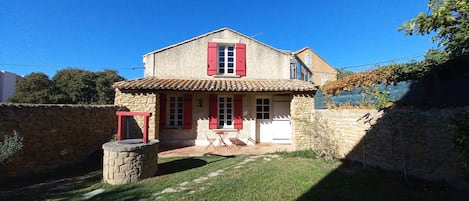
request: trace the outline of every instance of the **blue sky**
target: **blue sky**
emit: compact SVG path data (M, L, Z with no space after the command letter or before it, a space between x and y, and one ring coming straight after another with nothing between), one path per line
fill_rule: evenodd
M24 75L34 72L44 72L51 77L61 68L76 67L93 71L100 71L106 68L118 70L121 75L128 79L143 77L143 69L131 69L143 66L142 55L148 52L224 27L228 27L279 49L286 50L297 50L307 46L313 49L333 66L339 68L422 55L433 45L429 37L415 36L406 36L397 30L402 23L427 10L427 0L401 0L397 1L377 0L281 1L263 1L249 0L223 1L201 0L196 1L180 0L162 1L152 0L15 0L13 1L0 1L0 69ZM374 66L353 67L347 70L361 71ZM396 60L396 62L404 62L408 60Z

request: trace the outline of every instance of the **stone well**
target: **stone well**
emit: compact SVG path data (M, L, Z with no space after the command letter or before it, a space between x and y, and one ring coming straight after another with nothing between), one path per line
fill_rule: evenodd
M143 139L125 139L127 140L114 141L105 143L102 147L104 151L103 166L103 178L104 182L115 185L121 184L125 184L138 181L155 175L157 171L157 155L159 140L149 140L147 144L142 143Z

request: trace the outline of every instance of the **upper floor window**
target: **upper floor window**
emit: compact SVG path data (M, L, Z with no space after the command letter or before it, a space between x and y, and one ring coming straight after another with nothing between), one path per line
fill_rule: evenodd
M223 75L225 74L232 75L235 73L235 46L233 45L220 45L222 46L218 46L218 69L217 67L218 74Z
M305 62L306 66L311 67L312 63L311 55L310 54L306 54L305 57Z
M244 76L246 76L246 44L241 43L231 44L227 43L223 43L209 42L208 47L207 74L211 76L214 75Z
M328 75L326 74L322 74L321 79L321 85L324 85L328 80Z

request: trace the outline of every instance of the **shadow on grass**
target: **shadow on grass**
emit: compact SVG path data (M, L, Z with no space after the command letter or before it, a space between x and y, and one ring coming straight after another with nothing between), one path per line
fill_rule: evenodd
M185 158L158 164L157 176L160 176L184 171L204 166L208 163L204 160L199 159L192 157L190 158Z
M0 185L0 200L33 200L54 199L63 199L70 196L69 192L77 189L81 189L100 182L102 179L102 152L98 151L85 160L84 162L55 170L52 172L36 175L31 175L7 180Z
M467 200L468 196L467 192L455 189L444 183L430 182L419 179L414 177L410 177L408 182L404 181L401 173L396 171L388 171L372 168L363 169L362 164L348 161L344 161L344 164L329 174L317 184L313 186L305 193L298 198L297 201L316 200L332 201L341 200L436 200L450 200L459 201Z
M206 160L199 159L195 157L180 159L158 164L158 168L156 176L160 176L164 175L171 174L188 170L201 167L207 165L207 164L216 162L227 159L228 158L232 158L236 156L232 155L226 156L222 155L212 154L208 154L206 155L217 156L221 158L211 161L207 162Z

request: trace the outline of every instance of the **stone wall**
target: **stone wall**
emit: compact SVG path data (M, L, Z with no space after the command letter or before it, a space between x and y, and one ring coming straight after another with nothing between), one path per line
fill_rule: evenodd
M103 180L108 183L113 185L130 183L154 176L156 175L157 169L157 164L158 140L150 140L147 144L143 144L141 139L129 139L131 140L114 141L106 143L102 147L104 151L103 162Z
M310 123L308 121L304 121L309 119L314 108L314 100L312 96L302 94L300 95L293 95L290 106L291 120L292 138L292 142L298 149L307 148L309 140L306 127L305 126L306 123Z
M19 135L23 137L23 149L15 155L9 163L0 165L0 180L9 177L47 172L48 171L56 168L74 164L82 161L96 151L100 150L103 143L109 141L116 132L117 128L117 121L116 112L118 108L114 106L67 105L40 105L18 104L0 104L0 141L4 141L4 134L11 134L14 129Z
M159 139L159 124L156 122L159 122L159 94L152 92L140 92L128 91L122 92L118 89L114 89L116 90L114 104L117 106L126 108L132 112L151 112L148 124L149 127L148 132L148 139ZM139 129L131 129L134 131L141 131L143 127L143 117L134 117L135 122ZM131 136L134 137L143 138L140 136Z
M336 146L339 157L361 162L371 166L401 171L406 170L408 174L432 180L441 180L453 183L463 182L462 171L456 156L456 151L450 137L450 132L448 126L452 118L462 111L469 111L469 106L454 108L438 108L422 110L418 109L392 109L385 112L380 112L376 110L315 110L311 116L309 123L316 127L318 133L329 133ZM297 143L297 149L304 149L312 147L306 139L306 143ZM306 134L302 138L308 139L308 135Z

